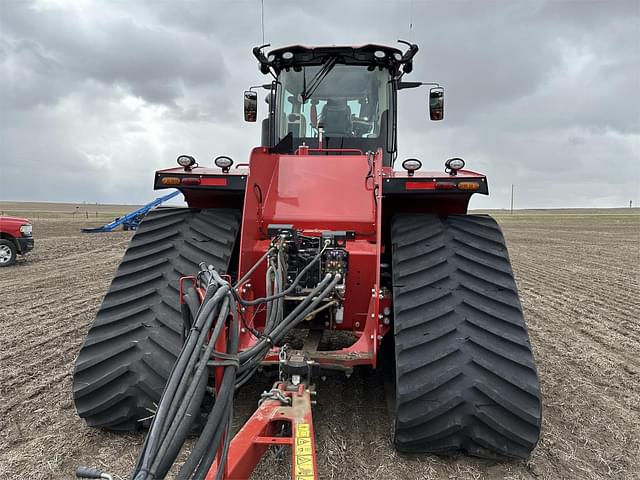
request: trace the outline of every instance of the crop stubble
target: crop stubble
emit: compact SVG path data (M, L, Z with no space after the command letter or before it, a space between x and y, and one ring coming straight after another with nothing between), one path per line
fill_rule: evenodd
M375 372L363 369L349 379L334 377L319 385L318 406L314 409L319 465L323 479L435 479L460 478L561 479L640 478L640 273L640 214L621 210L498 215L508 242L540 374L544 400L543 434L536 450L527 462L496 464L463 457L451 459L428 456L406 456L397 454L389 443L388 420L381 380ZM129 233L81 235L78 223L42 214L34 223L36 250L15 266L0 273L0 479L70 479L76 465L84 464L106 468L118 478L127 478L142 442L141 434L115 434L88 428L76 417L70 392L73 361L129 239ZM268 386L268 380L259 379L239 394L236 403L236 427L252 412L260 392ZM273 478L275 473L287 478L288 463L271 452L261 464L253 479Z

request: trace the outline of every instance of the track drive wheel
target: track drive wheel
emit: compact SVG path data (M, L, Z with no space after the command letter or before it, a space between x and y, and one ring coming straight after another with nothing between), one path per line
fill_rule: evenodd
M538 442L541 425L541 399L536 368L504 239L500 228L491 217L479 215L455 215L444 218L422 214L405 214L394 217L392 224L392 251L395 352L395 405L394 444L400 452L461 453L493 459L526 458Z

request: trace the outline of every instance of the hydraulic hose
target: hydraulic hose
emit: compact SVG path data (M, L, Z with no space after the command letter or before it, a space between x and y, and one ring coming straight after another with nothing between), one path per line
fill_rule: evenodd
M178 424L174 430L171 438L164 441L156 455L150 471L154 478L164 478L176 459L186 439L189 435L196 419L200 416L200 412L208 380L208 375L202 375L197 384L193 383L197 388L195 394L189 399L183 402L186 412L184 421Z
M224 289L218 288L219 283L208 282L204 300L193 323L193 327L169 376L168 382L162 395L155 415L141 452L136 470L135 480L143 480L162 477L157 477L150 469L159 447L158 443L166 431L165 426L168 416L168 412L172 410L173 403L180 400L178 393L182 391L186 383L191 377L189 368L192 363L193 354L198 352L197 346L201 345L209 330L208 328L213 320L213 312L218 305L219 301L225 294Z
M318 304L327 298L341 279L341 275L327 274L305 298L284 318L284 299L319 260L327 244L320 251L299 273L285 290L284 286L288 267L282 241L273 245L233 287L212 268L202 264L198 279L206 288L202 303L198 303L195 288L188 288L183 293L185 325L190 327L182 349L172 369L141 451L132 480L157 480L165 477L177 457L192 426L199 414L211 368L223 368L222 379L215 392L215 399L199 437L190 454L178 473L177 480L205 479L217 452L221 448L221 466L225 463L229 448L234 392L251 378L270 349L281 340L310 313L319 311ZM238 353L240 327L236 301L245 306L266 304L265 326L262 332L256 332L259 340L247 350ZM240 298L236 289L246 281L262 262L269 259L265 275L266 297L248 301ZM224 353L216 351L216 345L226 325L228 334ZM216 479L221 478L223 469L219 467Z
M256 352L266 346L269 348L275 343L274 332L281 332L294 316L298 314L301 309L305 307L312 298L319 294L322 290L331 280L331 275L327 274L325 277L301 303L283 320L275 327L273 331L268 332L264 332L264 335L258 342L248 349L239 354L239 359L241 363L241 372L243 369L243 365L246 361L255 357Z
M323 280L309 295L305 300L305 304L301 304L282 321L278 329L273 332L270 337L261 340L251 348L241 353L239 358L246 352L252 356L245 363L241 365L240 370L245 373L236 381L236 389L240 388L248 382L258 368L263 357L266 355L273 344L279 342L288 332L302 321L314 308L318 303L329 295L342 276L338 275L331 280L331 275L327 275ZM319 291L324 287L326 287L323 291ZM309 304L310 299L314 300Z
M259 266L273 251L275 247L270 247L258 260L245 274L236 284L237 285L242 285L255 271Z
M165 440L158 450L157 456L161 462L163 458L175 458L184 440L178 435L179 442L172 443L177 431L186 424L192 425L193 419L189 422L184 422L185 415L189 409L193 402L194 398L200 397L199 407L204 393L207 377L207 363L206 359L210 357L223 326L226 318L229 313L229 298L225 297L215 326L200 362L196 368L195 372L182 401L175 413L170 411L169 418L173 418L165 437ZM166 452L173 447L173 456ZM152 467L151 472L157 471Z
M288 317L289 321L284 321L279 325L280 329L280 335L284 336L287 332L305 318L308 313L314 309L316 305L329 295L341 278L340 274L333 277L328 273L323 280L313 292L321 290L316 298L311 293L308 298L314 299L305 307L298 306ZM207 443L209 450L205 449L205 455L193 478L198 480L204 479L215 457L217 449L211 447L211 445L219 445L219 437L226 430L219 427L213 437L207 436L207 440L211 437L211 441ZM265 351L259 351L255 352L258 365L260 361L268 351L271 346L267 343L267 347ZM228 450L228 444L231 440L227 434L223 448L223 456L225 450ZM222 469L219 467L216 479L221 475ZM205 438L204 431L198 442L199 443ZM185 479L190 478L179 475L178 479ZM209 421L206 428L209 426Z
M220 462L220 466L225 466L230 444L230 427L233 417L233 402L230 400L226 413L226 428L223 430L221 429L216 432L216 436L213 441L213 445L219 445L220 441L219 435L225 435L225 436L222 446L222 450ZM205 451L205 455L202 460L194 476L194 480L205 480L206 476L212 465L218 450L210 448ZM215 480L221 480L225 468L218 468L216 475Z
M198 440L193 448L191 453L180 470L176 478L178 480L188 480L202 460L208 450L217 450L212 447L220 443L214 443L216 438L220 438L222 434L222 429L227 426L220 422L226 417L224 415L228 406L232 403L234 388L233 389L236 372L236 366L232 365L225 368L222 380L217 391L216 400ZM234 312L231 328L229 328L228 353L233 355L237 353L239 341L239 328L237 317Z
M326 242L324 246L321 250L300 272L287 289L278 294L268 297L263 297L252 300L251 301L242 299L238 295L238 300L241 305L248 306L254 306L262 303L269 302L287 295L292 292L299 282L304 276L320 259L327 246Z
M188 377L187 372L190 372L198 357L198 346L202 344L208 332L214 317L214 312L218 307L219 300L224 296L225 292L224 288L219 288L211 298L194 323L191 333L188 337L176 364L175 372L171 377L177 377L176 381L170 383L167 387L166 391L170 396L169 398L173 399L181 396L182 392L186 387L186 381ZM159 406L156 418L164 419L165 407L169 412L174 403L162 402Z

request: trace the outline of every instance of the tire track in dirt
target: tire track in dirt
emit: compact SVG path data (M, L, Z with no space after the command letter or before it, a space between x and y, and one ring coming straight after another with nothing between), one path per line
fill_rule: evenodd
M638 407L637 387L625 383L618 372L614 372L614 376L595 371L585 371L585 364L591 358L580 354L589 349L589 345L569 341L571 331L552 325L540 332L537 328L538 322L546 323L548 319L526 309L531 326L532 343L538 352L539 370L545 401L545 410L543 434L538 450L553 459L554 469L549 472L549 478L630 478L637 469L637 460L627 454L638 447L637 436L632 433L639 431L637 411ZM576 476L576 467L584 472L582 476ZM563 343L555 339L567 339ZM612 388L610 383L615 383L616 387Z
M0 412L5 414L15 406L41 392L51 385L52 381L62 378L60 373L52 378L48 375L41 375L42 366L46 365L49 373L62 372L66 375L70 375L72 361L77 354L78 344L86 332L86 328L79 328L74 319L87 321L92 317L88 313L95 309L92 304L83 311L69 317L70 326L51 335L34 336L32 342L27 337L24 344L19 344L13 349L12 354L2 359L3 366L2 385L3 394L9 394L10 401L0 407Z
M519 279L519 285L522 290L528 292L536 301L552 304L557 310L575 321L574 326L578 326L578 331L589 336L607 347L607 351L618 352L622 349L633 351L637 345L639 325L631 323L629 330L620 329L619 325L635 315L640 305L630 303L631 294L616 299L617 295L606 295L607 291L596 291L583 281L575 280L573 276L560 273L546 278L541 270L529 265L514 262L519 270L527 273L525 278ZM555 288L543 293L538 292L539 283L552 284ZM598 299L598 295L604 295L608 299L614 299L613 307ZM636 357L627 355L626 358L635 363L639 362Z
M620 321L637 316L637 305L630 300L634 297L634 292L640 288L640 284L633 275L633 268L627 268L614 275L609 270L605 264L599 269L589 268L590 275L579 275L574 265L581 263L579 258L565 258L565 263L571 264L572 268L557 268L553 269L545 268L533 259L546 255L547 263L557 263L548 261L554 256L548 252L540 252L538 256L535 252L530 256L512 255L513 262L526 278L532 278L526 286L523 282L523 278L519 278L521 286L534 289L538 283L552 283L557 290L552 290L552 294L563 288L569 291L571 295L580 295L582 302L589 304L592 310L606 313L610 317L620 316ZM635 331L640 331L640 325L632 324L631 328ZM626 261L624 254L620 254L620 262ZM607 322L615 326L617 322ZM580 302L571 302L575 304Z
M82 297L78 298L78 293L57 296L55 303L46 301L38 304L26 315L18 316L19 310L16 310L13 322L10 321L5 324L6 327L18 327L22 325L28 325L28 327L21 330L19 338L29 337L45 331L47 327L54 327L60 324L61 318L65 316L70 312L78 312L85 307L90 308L97 308L103 296L103 292L97 290L93 292L82 291ZM6 349L2 352L7 353ZM0 355L0 359L4 357Z
M0 413L6 415L18 406L28 403L42 396L51 389L52 385L70 377L72 364L81 341L103 295L103 284L109 281L128 239L112 242L96 237L82 237L80 243L76 237L59 237L38 242L38 252L43 256L52 255L45 262L30 258L30 264L21 266L19 273L24 280L17 284L11 280L0 283L0 302L4 303L2 323L7 332L2 340L2 351L0 358L3 366L2 383L2 397L9 400L1 402ZM43 365L47 365L49 375L38 375ZM34 292L26 296L24 292Z
M81 267L84 270L93 269L95 264L95 266L114 261L114 254L121 256L126 246L127 242L120 242L115 245L109 245L108 248L102 247L94 248L85 252L76 253L64 255L56 259L47 259L44 265L40 265L41 261L35 264L23 265L15 269L16 276L8 275L0 280L0 286L4 296L5 290L12 291L25 286L36 285L40 282L45 282L50 274L56 275L57 272L66 273L76 276L78 275L77 267ZM19 282L14 281L18 278L22 280Z
M611 316L603 320L601 312L591 307L587 301L577 303L581 305L566 302L572 298L552 291L544 295L530 294L536 298L536 302L547 304L553 309L550 314L556 315L560 314L572 319L572 327L573 337L584 335L605 348L601 348L603 355L613 355L618 356L636 365L640 365L640 359L633 354L624 353L636 351L638 343L633 338L638 336L633 332L625 332L620 330L618 326L619 322L612 322ZM530 292L531 286L526 286L522 289ZM624 316L620 321L628 317Z
M638 254L638 246L629 240L638 237L639 228L601 236L594 231L589 244L574 238L577 231L581 239L587 236L578 229L569 233L555 230L555 225L547 225L548 229L509 236L511 255L539 368L545 402L545 412L542 439L532 462L541 466L535 472L546 478L633 478L638 470L638 462L633 452L639 452L640 412L640 375L637 335L639 324L627 321L637 316L640 306L631 294L639 279L627 262ZM574 235L573 241L566 241L566 235ZM512 231L508 224L503 226L508 233ZM513 232L523 230L513 226Z

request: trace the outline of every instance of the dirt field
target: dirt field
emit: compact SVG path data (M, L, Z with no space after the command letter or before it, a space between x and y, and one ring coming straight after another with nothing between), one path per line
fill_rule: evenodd
M640 479L640 210L538 211L496 214L506 233L539 368L544 398L544 422L541 442L528 462L494 464L473 459L398 455L389 443L388 422L381 381L374 371L362 370L349 379L331 378L319 385L318 404L314 411L320 472L323 479L594 479ZM129 239L130 233L82 235L79 228L97 220L86 218L92 211L107 219L128 210L124 207L89 207L74 214L75 206L34 204L28 205L0 203L0 210L33 218L36 250L17 265L0 271L0 479L71 479L78 464L104 467L118 479L126 479L142 441L141 434L118 435L88 428L76 417L71 396L71 376L73 361ZM268 383L259 380L237 396L237 425L254 409L258 396ZM259 479L288 478L288 464L270 455L252 478Z

